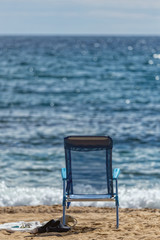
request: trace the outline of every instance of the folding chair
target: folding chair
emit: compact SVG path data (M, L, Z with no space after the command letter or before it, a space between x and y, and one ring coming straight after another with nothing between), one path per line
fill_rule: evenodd
M119 211L118 188L118 177L121 169L115 168L112 174L112 152L113 142L110 137L102 136L69 136L64 139L65 156L66 168L62 168L63 190L63 223L65 226L65 217L66 203L68 209L71 202L80 201L114 201L116 206L116 223L117 229L119 226Z

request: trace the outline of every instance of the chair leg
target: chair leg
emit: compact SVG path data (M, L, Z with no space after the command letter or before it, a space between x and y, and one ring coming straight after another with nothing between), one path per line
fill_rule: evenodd
M63 225L65 225L65 211L66 205L65 201L63 201Z
M116 202L116 227L118 230L119 226L119 204L118 197L117 195Z
M63 180L63 225L65 225L65 214L66 202L65 189L65 180Z
M115 197L116 203L116 227L118 230L119 226L119 205L118 192L118 181L116 178L116 199Z

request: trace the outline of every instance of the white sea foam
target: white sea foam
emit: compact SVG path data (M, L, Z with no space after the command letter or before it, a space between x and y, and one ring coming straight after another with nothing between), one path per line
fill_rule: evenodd
M129 188L121 187L119 191L120 205L120 207L125 208L159 208L160 210L160 191L157 185L156 187L147 189L148 188L139 188L135 187Z
M17 187L19 186L13 187L15 188L6 186L5 182L0 182L0 206L7 206L30 205L47 205L62 204L62 189L46 187L37 188ZM160 208L160 192L158 186L154 188L147 189L143 189L136 187L127 188L125 187L119 187L119 197L120 207L125 208ZM99 202L78 202L71 205L82 206L95 206L99 207L106 206L113 206L113 203Z
M7 187L5 183L6 182L1 182L0 185L0 206L9 206L28 205L38 205L43 204L48 205L57 204L61 203L62 194L62 190L61 189L46 187L31 188L23 187L19 187L17 186L13 188L14 187Z

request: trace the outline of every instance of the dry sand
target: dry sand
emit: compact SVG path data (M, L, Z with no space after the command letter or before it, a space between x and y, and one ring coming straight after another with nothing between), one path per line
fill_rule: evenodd
M66 213L70 215L77 219L77 224L72 230L67 233L60 234L58 233L46 233L35 235L28 233L17 232L11 233L6 232L8 231L2 230L0 232L0 240L10 239L15 240L23 239L24 240L49 240L53 239L62 240L87 240L89 239L94 240L100 239L115 240L119 239L123 240L133 240L137 239L150 240L160 239L160 210L154 209L140 209L142 210L134 209L120 209L120 226L118 230L116 228L116 221L115 209L111 208L82 207L71 207ZM38 221L42 222L51 220L52 219L56 219L62 216L62 207L58 205L53 206L41 206L5 207L0 207L0 223L3 223L19 221Z

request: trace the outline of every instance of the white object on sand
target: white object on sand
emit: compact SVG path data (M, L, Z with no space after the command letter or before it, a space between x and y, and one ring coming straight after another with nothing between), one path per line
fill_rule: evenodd
M20 221L18 222L14 222L1 224L0 226L0 230L5 230L9 232L21 231L22 232L28 232L32 233L35 228L42 226L42 225L39 221L35 221L29 222Z

